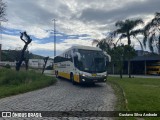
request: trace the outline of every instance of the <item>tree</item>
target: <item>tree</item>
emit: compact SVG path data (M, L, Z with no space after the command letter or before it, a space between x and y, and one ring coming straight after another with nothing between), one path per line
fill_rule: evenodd
M119 21L115 23L115 26L118 27L120 27L112 33L116 34L114 35L119 34L120 34L120 36L117 42L122 39L127 38L128 42L128 45L131 45L131 37L137 38L135 37L139 34L142 34L143 32L143 30L141 29L135 29L137 30L133 29L139 25L139 24L143 24L143 20L142 19L130 20L128 19L124 21ZM142 45L141 42L137 39L140 44L141 45Z
M135 49L132 47L134 46L132 46L121 44L122 45L115 46L113 47L111 52L112 62L116 65L118 70L120 74L120 78L122 78L123 71L124 61L130 59L132 59L136 54Z
M112 34L106 37L107 38L99 39L94 39L92 42L92 44L96 44L97 48L98 47L104 51L106 51L108 54L111 50L111 47L113 47L113 39L111 38L113 38Z
M124 45L118 45L120 46L115 46L112 48L111 55L113 65L117 66L117 68L120 74L120 78L122 78L123 69L124 55Z
M28 66L29 58L29 53L28 49L25 53L24 62L25 62L25 66L26 72L28 70Z
M49 58L50 57L46 57L42 60L44 60L44 66L43 64L42 74L43 74L48 60Z
M148 46L151 51L154 52L156 47L157 47L157 51L159 55L160 53L160 12L156 12L158 13L155 13L155 17L149 22L147 24L144 28L144 36L143 43L146 48L146 44L148 40ZM155 48L153 47L156 46Z
M141 19L131 20L128 19L124 21L120 21L116 22L115 26L119 28L113 32L115 36L116 35L120 34L120 36L117 42L122 39L127 38L128 44L130 47L131 43L131 37L137 38L135 37L139 34L142 34L143 32L143 30L139 29L135 29L137 30L133 29L139 25L139 24L143 24L143 21ZM130 59L128 59L128 70L129 78L131 78L130 69ZM142 48L143 48L142 43L137 39L139 42Z
M4 22L8 20L5 18L6 14L6 4L1 0L0 1L0 23L3 21Z
M19 71L22 63L25 59L25 52L29 44L31 43L32 39L31 40L30 36L28 36L26 32L22 32L20 36L20 38L25 44L21 52L21 54L19 59L16 64L16 70Z
M2 30L1 26L1 22L6 22L8 20L5 18L6 14L6 4L1 0L0 1L0 31ZM2 56L1 58L2 54L1 56L1 49L0 52L0 62L1 60ZM1 43L0 46L1 48ZM0 34L1 34L2 33L0 33Z
M133 46L125 45L124 48L125 59L129 61L128 64L128 68L129 78L131 78L130 67L130 60L134 57L136 56L136 52Z

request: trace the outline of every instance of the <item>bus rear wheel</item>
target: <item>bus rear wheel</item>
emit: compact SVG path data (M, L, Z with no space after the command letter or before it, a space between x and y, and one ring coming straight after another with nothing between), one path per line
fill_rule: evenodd
M58 78L58 71L55 72L56 78Z
M70 79L73 85L77 84L76 83L74 80L74 75L72 73L70 76Z

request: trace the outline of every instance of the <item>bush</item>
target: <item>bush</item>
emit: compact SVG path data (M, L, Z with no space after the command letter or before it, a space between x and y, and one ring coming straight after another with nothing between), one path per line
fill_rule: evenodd
M4 67L8 69L10 69L12 67L8 64L7 63Z
M54 84L56 81L57 80L50 76L41 75L43 74L39 73L38 73L32 70L30 71L20 71L18 72L10 69L2 68L4 69L0 69L0 98L8 96L13 95L30 91L41 88Z
M48 66L47 65L46 70L53 70L53 66Z

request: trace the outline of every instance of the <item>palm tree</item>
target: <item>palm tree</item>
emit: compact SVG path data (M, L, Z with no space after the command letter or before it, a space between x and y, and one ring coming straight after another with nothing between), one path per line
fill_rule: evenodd
M143 49L142 43L140 42L138 38L135 37L139 34L142 34L143 32L143 30L139 29L135 29L137 30L133 29L139 25L139 24L143 24L143 23L142 19L130 20L128 19L124 21L120 21L116 22L115 26L119 28L113 32L115 36L116 35L120 34L120 36L117 42L122 39L127 38L129 47L131 44L131 37L136 38L140 44L142 49ZM131 78L130 69L130 59L128 59L128 70L129 78Z
M106 38L100 39L95 39L92 41L92 45L95 44L97 44L95 45L104 51L108 52L108 54L111 50L112 45L113 47L113 42L112 35L107 36Z
M155 48L154 50L154 45L157 47L159 55L160 53L160 13L156 12L158 13L155 13L155 17L149 22L148 23L144 28L144 36L143 43L146 48L146 43L148 40L148 46L151 51L154 52Z
M112 33L116 34L114 35L119 34L120 34L120 36L117 42L120 40L124 38L127 38L128 41L128 45L132 44L131 43L131 37L137 38L135 37L139 34L142 34L143 30L140 29L132 30L140 24L144 24L143 23L142 19L130 20L128 19L124 21L120 21L116 22L115 26L118 27L120 27ZM138 41L141 43L139 40Z

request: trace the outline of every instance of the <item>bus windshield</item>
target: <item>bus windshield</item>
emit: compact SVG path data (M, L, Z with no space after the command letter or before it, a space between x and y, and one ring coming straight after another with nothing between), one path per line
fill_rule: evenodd
M106 70L106 63L105 63L106 61L105 56L102 51L88 50L79 49L78 52L80 53L81 57L81 59L79 60L75 60L75 66L82 71L93 73L98 73L107 71Z

